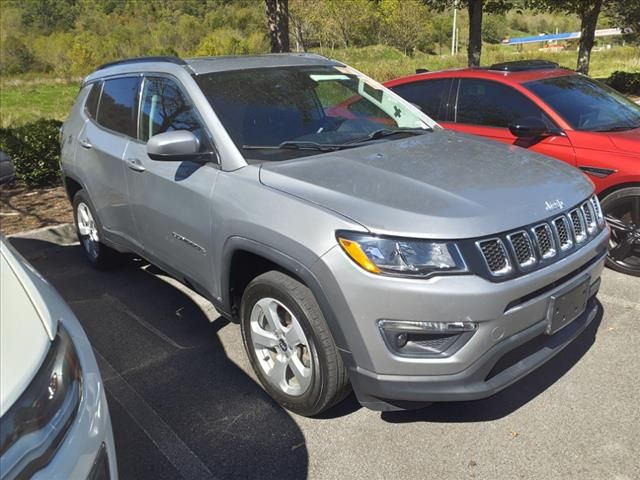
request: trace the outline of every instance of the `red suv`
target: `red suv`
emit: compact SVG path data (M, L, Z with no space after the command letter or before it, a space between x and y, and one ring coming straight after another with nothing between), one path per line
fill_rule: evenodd
M583 170L594 183L612 231L608 266L625 273L640 276L640 106L607 86L571 70L560 68L555 63L540 61L522 61L497 64L485 69L475 68L422 73L390 81L385 85L420 108L446 128L481 136L522 147L562 160Z

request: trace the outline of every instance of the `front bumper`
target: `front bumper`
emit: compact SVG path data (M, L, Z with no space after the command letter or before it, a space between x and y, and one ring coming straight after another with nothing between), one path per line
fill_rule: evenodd
M73 341L82 367L83 377L83 397L76 417L51 461L43 468L33 475L33 480L75 479L90 480L107 478L111 480L117 480L118 476L112 427L103 382L91 346L85 333L69 309L69 314L61 320ZM104 470L99 468L103 461L108 465L108 478L103 475Z
M365 272L348 259L339 248L331 250L314 266L314 273L331 299L333 313L342 330L337 337L347 340L338 345L350 372L351 382L360 402L367 407L378 410L402 407L403 402L425 402L479 399L489 396L509 386L550 359L571 342L592 322L597 313L596 293L604 263L609 232L605 230L595 238L572 255L542 269L519 278L500 283L493 283L473 275L435 277L427 280L402 279L376 276ZM376 323L381 319L438 322L475 322L478 326L476 333L458 350L448 357L428 358L403 357L393 354L385 344ZM550 297L579 279L589 279L591 297L583 314L553 336L545 335L547 309ZM507 364L510 357L518 357L511 364Z

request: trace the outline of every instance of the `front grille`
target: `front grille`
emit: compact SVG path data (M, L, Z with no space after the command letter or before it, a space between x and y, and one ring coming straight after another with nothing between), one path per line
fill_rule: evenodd
M605 223L598 218L599 205L595 196L583 202L569 211L535 225L529 225L524 228L482 240L473 240L473 244L482 257L490 278L497 277L511 278L519 272L524 273L548 265L551 260L563 258L590 239L596 236L604 227Z
M555 242L550 228L548 224L542 224L534 227L534 233L538 249L538 252L542 259L547 259L553 257L556 253L555 246Z
M573 233L576 243L582 243L586 239L587 235L586 230L582 216L579 209L575 209L570 212L570 217L572 225L572 229Z
M597 224L595 216L592 210L592 206L591 202L585 202L582 206L582 213L583 213L588 233L593 233L597 228Z
M513 249L518 264L523 267L529 266L535 263L536 259L531 242L528 235L524 230L510 235L507 237Z
M564 251L572 247L573 243L572 237L570 236L568 223L567 218L563 216L555 219L553 222L559 242L560 249Z
M502 240L497 238L484 241L478 243L481 250L488 268L495 275L503 275L509 272L511 268L508 256Z

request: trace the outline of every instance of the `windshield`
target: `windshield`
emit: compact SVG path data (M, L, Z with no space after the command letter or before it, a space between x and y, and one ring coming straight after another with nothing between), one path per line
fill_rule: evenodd
M429 131L434 122L416 108L376 82L348 67L339 66L291 67L263 68L218 72L197 76L196 80L235 144L246 158L261 160L281 160L343 148L354 148L371 141L393 140Z
M616 131L627 130L640 127L640 107L608 86L581 75L572 75L546 79L527 83L523 85L544 101L561 116L574 130L593 131Z

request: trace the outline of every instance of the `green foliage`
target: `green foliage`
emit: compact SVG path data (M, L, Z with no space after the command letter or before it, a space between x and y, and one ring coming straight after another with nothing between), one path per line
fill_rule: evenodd
M508 28L505 15L496 14L494 15L485 15L482 24L482 37L485 42L493 44L498 44L508 35Z
M381 38L386 44L399 49L406 55L412 56L417 49L424 51L431 49L431 36L428 32L430 31L429 10L423 3L417 0L381 0L379 4L379 14L381 30Z
M605 82L610 86L620 92L625 94L640 95L640 72L636 73L632 73L619 71L615 71Z
M196 50L196 55L201 56L235 55L261 53L265 52L268 46L265 34L256 33L246 39L240 31L235 29L223 27L215 30L203 38Z
M59 166L60 146L58 142L61 121L46 119L42 119L38 121L13 128L0 128L0 150L4 151L13 160L18 181L29 187L34 187L54 185L60 183Z
M34 56L24 43L19 39L14 36L8 36L1 42L0 51L0 69L3 73L10 74L24 73L31 69L34 65Z
M34 121L40 118L53 118L62 121L68 114L78 93L78 83L58 83L54 80L48 79L45 84L42 80L23 80L3 81L0 90L0 127L15 126Z

